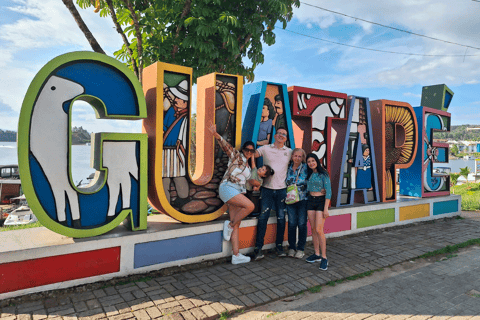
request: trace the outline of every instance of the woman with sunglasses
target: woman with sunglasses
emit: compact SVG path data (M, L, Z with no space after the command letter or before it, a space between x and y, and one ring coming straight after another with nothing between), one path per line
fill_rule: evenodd
M228 155L229 159L228 167L225 173L219 188L219 195L221 200L227 204L230 217L230 219L224 222L223 236L226 241L231 241L233 254L232 259L232 264L238 264L250 262L250 257L244 255L239 252L239 227L242 219L248 216L255 208L254 204L245 196L246 190L245 182L250 181L252 164L254 160L255 150L255 146L253 142L249 141L245 142L241 152L235 149L216 132L216 125L211 122L209 129L217 140L223 151Z

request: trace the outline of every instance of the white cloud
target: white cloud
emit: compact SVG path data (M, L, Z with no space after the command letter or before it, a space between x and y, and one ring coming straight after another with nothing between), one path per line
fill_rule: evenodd
M409 92L405 92L404 94L403 92L403 96L410 97L412 97L421 98L421 94L417 94Z
M1 28L0 39L9 42L15 49L47 48L53 46L75 45L80 50L91 50L90 46L65 5L57 0L26 0L16 6L7 7L12 11L24 16L12 24L4 25ZM112 21L106 18L101 18L91 9L83 10L77 7L77 9L90 30L102 47L107 48L116 48L122 44L120 36L114 31Z
M451 1L423 1L401 0L395 2L378 0L356 2L341 0L333 2L324 0L309 0L308 3L356 17L421 34L463 44L476 44L480 27L478 16L480 4L472 1L458 2L453 7ZM361 83L351 84L356 87L364 85L381 87L386 86L408 86L416 84L437 83L448 83L452 85L474 84L479 82L480 75L477 71L480 55L480 50L467 49L466 54L479 54L478 57L413 57L374 52L334 45L342 54L336 66L340 70L352 70L357 79L362 78ZM350 40L336 40L344 43L382 50L410 53L446 55L453 54L465 55L465 47L448 44L387 29L301 4L300 8L294 10L294 19L303 24L314 24L323 29L344 24L356 24L364 30L360 33L345 29L341 36L350 35ZM313 40L319 46L318 54L329 52L321 42ZM351 83L344 76L343 83ZM367 74L368 80L364 81ZM377 40L372 44L371 40Z
M93 51L68 10L62 2L57 0L16 0L3 8L4 11L10 11L14 21L7 24L0 24L0 71L0 100L17 114L10 114L13 119L18 116L24 96L31 82L36 74L48 61L61 54L80 50ZM111 19L99 17L92 9L83 10L77 7L86 24L104 50L110 55L123 44L121 38L114 29ZM6 116L2 116L1 128L5 129L16 130L18 120L7 120Z

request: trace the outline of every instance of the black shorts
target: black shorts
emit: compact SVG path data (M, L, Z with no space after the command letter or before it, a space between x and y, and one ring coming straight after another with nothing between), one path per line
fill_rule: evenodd
M309 195L308 197L307 204L307 211L324 211L325 203L325 196L313 196Z

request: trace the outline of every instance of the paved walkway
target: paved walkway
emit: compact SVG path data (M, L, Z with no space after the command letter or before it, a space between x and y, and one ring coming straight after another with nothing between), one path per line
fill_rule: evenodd
M453 219L445 221L441 220L394 230L390 230L367 235L358 235L340 239L328 239L327 244L330 267L326 272L318 270L318 264L309 264L302 260L287 258L278 258L273 254L267 254L263 260L242 265L221 264L201 269L156 278L146 281L102 288L98 284L96 289L79 292L81 290L65 290L51 293L48 298L40 294L36 294L23 298L21 303L11 300L0 301L0 320L29 319L39 320L46 319L96 319L105 318L118 320L123 319L148 319L152 318L188 320L205 319L216 319L223 313L252 307L290 296L314 286L325 284L329 281L339 279L403 262L427 252L480 237L480 223L478 219L467 218L462 220ZM380 301L387 292L381 288L377 288L376 302ZM449 287L439 283L438 287L454 292ZM306 248L307 256L313 252L311 245ZM415 299L426 299L416 293ZM409 285L401 288L409 292ZM366 302L365 307L375 307ZM348 301L348 297L337 301ZM407 303L405 299L400 305Z
M311 294L299 295L296 302L275 302L236 316L235 320L253 319L286 320L312 320L321 319L332 320L336 319L359 320L365 319L369 320L432 319L430 320L451 319L459 320L461 319L480 320L480 247L475 246L461 253L448 256L444 259L410 271L387 277L359 287L325 297L320 294ZM352 283L343 283L337 286L347 286ZM330 287L324 287L322 291L329 291Z

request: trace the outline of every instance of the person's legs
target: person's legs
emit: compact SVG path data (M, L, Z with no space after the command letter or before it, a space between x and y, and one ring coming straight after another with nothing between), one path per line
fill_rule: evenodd
M284 189L276 190L274 198L275 204L275 209L277 217L276 243L276 247L283 246L284 235L285 231L285 227L286 221L285 222L286 206L285 202L286 194L286 188Z
M232 250L234 255L237 255L239 252L239 227L242 219L249 215L253 211L254 207L253 203L247 198L242 194L238 194L228 201L227 204L229 207L230 222L229 226L233 229L231 236Z
M311 210L308 210L307 212L311 227L312 233L312 241L315 253L318 257L320 255L319 244L319 240L318 235L316 229L316 216L315 211Z
M263 246L264 242L264 237L266 232L268 220L273 204L273 190L266 188L261 187L261 199L262 197L261 206L261 211L258 217L256 238L256 242L255 245L256 249L261 250Z
M315 228L318 235L319 245L321 251L322 257L322 258L326 259L327 258L326 253L326 240L323 228L324 226L325 219L323 217L323 212L321 211L315 211L316 220L316 224Z
M288 235L289 249L296 250L297 250L296 243L296 230L298 223L298 204L300 203L293 203L295 204L287 205L288 223Z
M254 209L254 204L243 194L238 194L229 200L227 203L230 207L234 207L234 210L230 210L230 226L233 227L240 224L241 220L250 214Z
M304 251L306 242L307 234L307 202L308 201L304 200L297 203L298 231L298 242L297 247L296 245L297 250ZM289 228L289 232L290 234L290 230ZM290 215L289 218L290 220Z

